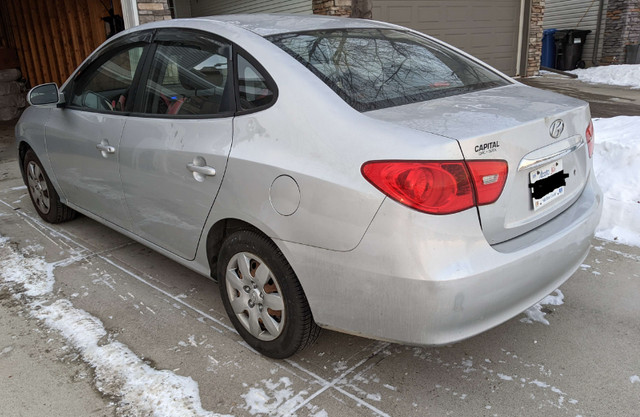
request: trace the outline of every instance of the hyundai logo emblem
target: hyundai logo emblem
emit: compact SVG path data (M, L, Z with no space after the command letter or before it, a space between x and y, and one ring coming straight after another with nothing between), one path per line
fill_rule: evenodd
M563 120L559 119L556 119L551 125L549 131L552 138L558 138L562 133L564 129L564 124Z

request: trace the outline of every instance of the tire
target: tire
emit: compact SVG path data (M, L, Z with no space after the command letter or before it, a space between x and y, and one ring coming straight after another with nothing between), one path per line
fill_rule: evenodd
M268 238L254 231L244 230L233 233L225 239L219 253L217 265L217 272L222 300L229 317L238 332L248 344L263 355L277 359L287 358L314 342L320 331L313 319L305 294L292 268L275 244Z
M77 216L76 211L62 204L57 193L38 158L32 150L28 150L25 155L23 164L25 176L25 182L32 202L36 210L41 218L50 223L59 223L71 220Z

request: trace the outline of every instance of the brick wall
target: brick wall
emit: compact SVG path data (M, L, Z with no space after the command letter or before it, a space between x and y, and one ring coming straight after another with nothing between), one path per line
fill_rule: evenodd
M601 63L606 64L621 64L625 63L625 47L628 45L634 45L640 43L640 0L609 0L607 10L606 21L603 38L603 48L602 52Z
M526 73L522 75L527 77L534 76L539 74L542 45L543 29L543 21L545 5L545 0L532 0L531 5L531 10L529 24L529 35L527 53L527 62Z
M171 14L166 0L137 0L137 5L140 24L164 20L171 20Z

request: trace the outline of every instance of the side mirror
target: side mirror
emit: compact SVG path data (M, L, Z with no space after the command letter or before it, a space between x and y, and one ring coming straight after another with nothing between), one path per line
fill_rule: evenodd
M45 84L39 85L31 89L27 95L27 99L30 105L39 106L56 105L64 102L55 83L49 83Z

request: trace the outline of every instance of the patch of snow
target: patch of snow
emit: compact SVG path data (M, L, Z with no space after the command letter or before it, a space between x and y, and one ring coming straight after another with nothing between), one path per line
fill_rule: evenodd
M30 297L39 297L51 293L53 290L54 279L53 272L54 265L46 262L39 256L32 256L26 257L21 253L14 250L8 245L9 239L5 237L0 239L0 254L2 258L0 265L1 276L5 282L23 286L25 294Z
M10 189L11 191L24 190L28 189L27 188L27 186L25 185L21 186L11 187Z
M631 384L638 382L636 383L640 383L640 377L638 375L634 375L629 378L631 383L633 383Z
M102 345L98 343L107 334L100 320L84 311L74 308L68 300L62 299L33 312L33 316L43 321L48 327L58 331L77 349L84 360L94 368L97 387L103 394L122 398L118 407L120 414L130 414L156 416L204 416L211 417L219 415L205 410L201 406L197 383L189 377L179 376L167 370L156 370L146 364L122 343L115 341Z
M593 67L585 69L577 69L569 72L577 75L579 80L591 83L595 83L619 86L628 86L632 88L640 88L640 64L625 64L623 65L614 65Z
M640 156L640 116L619 116L611 118L594 119L595 147L593 162L595 175L604 193L603 212L601 220L596 231L596 236L628 245L640 246L640 175L638 175L638 163Z
M539 302L534 305L525 311L524 314L527 316L519 321L530 324L534 322L539 322L548 325L551 323L545 318L546 313L542 311L543 306L548 305L554 305L558 306L563 304L564 296L560 289L556 289L553 293L548 295Z
M276 383L270 379L261 381L264 387L255 386L250 388L247 393L241 395L246 404L243 408L252 415L261 414L272 415L276 413L280 415L285 415L304 402L304 395L309 394L304 389L294 396L291 380L287 377L281 377Z
M23 302L31 316L43 322L47 327L60 333L80 355L95 371L95 383L98 390L104 394L118 399L118 415L139 415L161 417L183 416L204 417L214 417L220 415L202 409L197 383L192 378L179 376L169 370L156 370L145 363L125 345L116 341L105 342L107 333L101 321L85 311L74 308L71 302L65 299L56 300L53 296L54 274L54 264L46 263L42 257L33 254L26 248L21 252L8 245L9 239L0 236L0 287L8 288L15 298ZM21 294L26 294L29 299L24 299Z
M512 377L501 373L497 373L497 376L501 379L507 381L512 381L513 379Z
M347 369L348 368L347 363L346 361L338 361L333 364L333 370L335 373L339 373Z
M541 388L546 388L550 387L550 385L544 382L540 381L536 379L528 383L531 384L532 384L537 386Z

